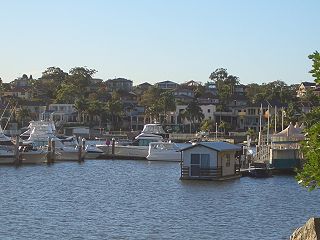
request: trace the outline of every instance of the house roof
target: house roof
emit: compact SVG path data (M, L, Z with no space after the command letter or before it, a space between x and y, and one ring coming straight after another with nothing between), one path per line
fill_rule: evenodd
M221 152L224 151L231 151L229 150L240 151L241 149L241 147L236 145L225 142L199 142L195 144L181 149L180 151L184 151L195 147L200 146L206 147L213 150Z
M301 83L305 86L310 86L311 87L312 86L316 86L316 83L314 82L303 82Z

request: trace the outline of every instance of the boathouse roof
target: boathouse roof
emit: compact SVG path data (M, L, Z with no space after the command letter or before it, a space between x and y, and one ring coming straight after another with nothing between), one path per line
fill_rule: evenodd
M241 147L236 145L225 142L199 142L197 143L192 145L181 149L180 151L184 151L195 147L200 146L206 147L213 150L220 152L225 151L240 151L241 149Z

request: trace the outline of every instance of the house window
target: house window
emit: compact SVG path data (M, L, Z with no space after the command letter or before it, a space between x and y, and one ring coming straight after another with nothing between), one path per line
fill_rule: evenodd
M210 113L210 109L208 109L207 112Z
M230 167L230 154L226 154L226 167Z

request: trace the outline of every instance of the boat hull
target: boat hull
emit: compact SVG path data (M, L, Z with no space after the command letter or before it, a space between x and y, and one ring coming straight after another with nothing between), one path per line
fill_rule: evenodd
M24 153L20 153L20 159L22 164L41 164L47 162L47 152L22 152Z
M161 161L176 162L180 162L181 160L181 153L179 152L160 152L158 153L154 153L150 154L145 158L150 161Z
M1 155L0 158L0 164L13 164L15 163L15 159L16 159L14 155Z
M55 160L58 161L79 161L79 152L77 151L56 151ZM85 152L83 152L80 158L80 159L84 159L85 155Z
M102 155L104 153L96 152L87 152L85 155L85 159L96 159Z

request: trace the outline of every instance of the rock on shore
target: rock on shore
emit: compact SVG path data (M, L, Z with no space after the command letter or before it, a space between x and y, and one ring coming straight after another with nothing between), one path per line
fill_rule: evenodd
M320 240L320 218L311 218L301 227L296 229L290 237L290 240Z

